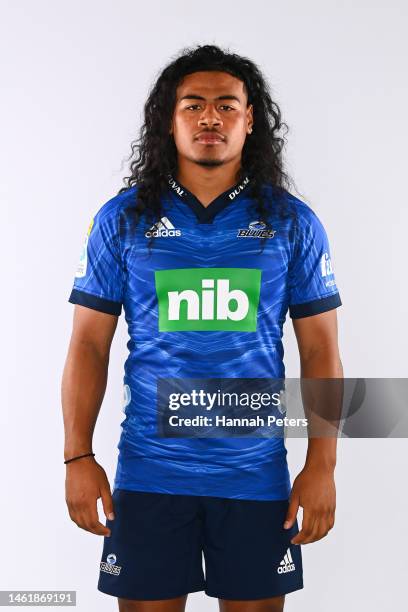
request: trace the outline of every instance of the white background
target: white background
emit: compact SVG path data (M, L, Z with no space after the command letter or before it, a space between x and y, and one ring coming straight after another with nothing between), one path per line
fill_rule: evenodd
M301 195L317 211L329 236L337 280L344 306L338 309L341 353L346 377L406 377L407 268L406 257L407 200L405 191L408 95L406 77L408 9L404 0L293 1L171 2L37 0L1 2L2 94L1 98L2 314L2 371L0 427L1 483L0 589L76 589L79 612L117 610L116 599L96 591L102 538L83 531L70 521L64 502L63 434L60 401L60 381L70 335L73 306L67 302L89 218L119 189L127 166L121 167L138 128L147 91L159 71L183 46L213 42L253 59L263 69L289 128L287 154L288 168ZM338 502L336 526L326 539L303 547L305 589L288 596L285 610L319 612L381 612L392 603L394 612L405 610L406 497L406 440L340 440L337 479ZM121 421L121 383L127 333L122 316L112 349L108 389L96 429L94 448L112 483ZM290 321L285 326L287 376L298 376L298 356ZM306 441L290 439L288 445L292 479L302 467ZM217 601L196 593L189 598L188 611L217 611Z

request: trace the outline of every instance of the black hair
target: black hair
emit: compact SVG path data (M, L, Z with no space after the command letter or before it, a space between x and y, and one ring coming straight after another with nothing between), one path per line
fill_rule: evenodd
M257 65L249 59L214 45L200 45L193 48L184 49L162 70L150 91L144 107L144 122L140 129L139 137L131 143L130 174L124 179L125 185L118 193L123 192L134 185L138 185L136 201L132 210L136 224L143 212L148 225L159 220L162 216L160 195L168 188L168 174L176 175L177 167L177 149L169 129L175 106L177 86L186 75L200 71L221 71L231 74L244 83L248 99L247 103L253 105L253 131L247 137L243 147L238 182L248 175L251 179L251 195L254 199L257 218L270 227L269 217L272 210L270 199L263 198L263 184L273 185L273 204L281 216L286 214L293 215L284 196L294 183L283 168L282 151L286 142L288 127L282 120L280 110L276 102L272 100L268 85Z

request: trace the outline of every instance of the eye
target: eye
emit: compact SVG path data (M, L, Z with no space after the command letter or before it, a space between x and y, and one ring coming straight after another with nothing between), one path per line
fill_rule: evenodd
M232 106L228 105L221 105L220 107L221 109L230 110L234 110L234 108Z
M199 108L200 105L196 104L194 104L184 107L188 110L192 109L194 110L198 108Z

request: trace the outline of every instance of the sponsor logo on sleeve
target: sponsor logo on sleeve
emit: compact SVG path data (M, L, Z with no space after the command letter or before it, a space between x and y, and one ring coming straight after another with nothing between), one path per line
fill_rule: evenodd
M331 276L334 274L332 263L328 253L326 251L321 258L320 263L321 272L321 276L324 278ZM332 287L336 286L336 282L335 282L334 278L328 280L325 284L326 287Z
M76 272L75 277L80 278L86 276L88 256L87 255L87 250L89 237L94 223L94 218L92 218L89 224L87 232L84 241L81 253Z
M333 269L331 260L328 253L326 251L321 258L320 264L321 268L321 273L322 277L324 277L329 276L333 274Z

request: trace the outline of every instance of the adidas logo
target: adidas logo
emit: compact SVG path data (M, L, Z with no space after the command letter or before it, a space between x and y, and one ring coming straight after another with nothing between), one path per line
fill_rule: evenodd
M278 573L281 574L291 572L295 570L295 565L292 558L291 553L289 548L288 548L286 553L277 570Z
M181 236L181 230L175 229L173 225L167 217L162 217L159 221L154 224L149 230L145 232L145 237L149 238L150 237L170 237Z

